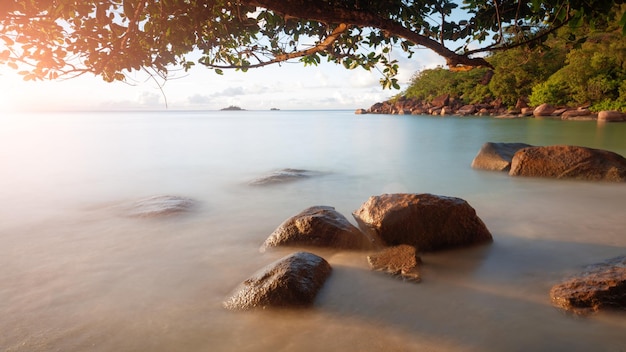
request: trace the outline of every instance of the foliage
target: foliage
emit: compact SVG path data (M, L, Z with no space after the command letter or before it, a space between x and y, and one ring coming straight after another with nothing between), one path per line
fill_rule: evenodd
M488 68L470 70L461 72L455 72L439 67L439 68L428 70L424 70L415 74L409 87L405 90L404 95L409 98L420 100L430 100L440 95L447 94L455 98L461 99L466 103L476 103L482 100L489 95L487 86L482 83L484 75L488 72Z
M441 69L425 70L415 75L408 89L403 93L408 97L427 100L437 95L448 94L458 97L463 97L465 102L473 102L484 100L500 99L505 106L513 106L519 98L529 97L531 105L536 106L545 103L561 106L589 106L595 111L602 109L624 110L626 103L626 38L623 34L621 25L616 21L604 23L602 29L583 26L576 28L563 28L538 46L532 47L518 47L494 53L486 58L493 67L493 75L487 87L478 84L481 80L479 75L469 76L464 72L455 73ZM626 15L621 17L626 21Z
M566 50L562 47L554 47L550 49L546 49L542 47L532 49L525 47L519 47L504 52L500 52L495 54L489 58L490 63L494 66L494 75L489 84L489 89L493 95L501 99L505 105L514 105L520 97L526 97L530 95L534 86L544 81L551 75L563 66L565 61Z
M299 58L305 65L317 65L323 59L343 65L347 68L380 69L383 87L397 87L397 63L391 56L392 49L405 51L410 58L418 47L425 47L444 57L450 67L465 66L491 66L479 55L528 43L541 43L549 34L566 25L588 24L592 26L602 26L616 18L615 4L621 4L623 0L559 0L550 2L509 0L463 0L464 18L458 19L451 14L460 6L452 0L393 0L387 1L365 0L156 0L1 0L0 5L0 63L20 70L25 79L53 79L91 73L101 76L106 81L125 80L127 72L144 69L165 79L172 67L179 66L186 70L197 63L206 66L221 74L227 68L243 70ZM447 48L450 42L455 46L462 42L460 48Z

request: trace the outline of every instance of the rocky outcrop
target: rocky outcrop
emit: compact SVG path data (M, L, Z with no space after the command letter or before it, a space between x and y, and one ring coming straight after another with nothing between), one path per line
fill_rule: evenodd
M370 234L373 238L378 237L385 243L392 246L403 244L414 246L420 252L434 251L483 243L492 241L492 236L473 208L464 199L427 194L384 194L371 197L357 210L353 214L362 230Z
M561 119L564 120L595 120L597 117L592 112L585 108L580 108L576 109L571 109L566 111L561 114Z
M358 249L367 248L372 244L363 233L332 207L328 206L313 206L286 220L267 238L261 248L261 252L270 247L283 246L308 246L351 249Z
M406 281L415 282L420 282L421 278L419 270L419 266L422 262L420 257L417 254L416 248L409 245L400 245L397 246L386 248L379 252L371 255L367 257L370 267L374 270L383 271L394 276L397 276Z
M288 168L277 170L267 175L260 177L249 182L249 185L256 186L263 186L279 184L296 181L309 178L314 176L318 176L322 174L322 173L309 170L296 169Z
M136 217L160 217L180 214L188 211L195 205L195 201L189 198L166 195L160 195L141 199L131 204L127 207L126 214L127 216Z
M582 273L561 283L554 286L550 291L550 296L554 305L560 308L579 314L592 312L604 309L615 309L626 310L626 257L622 256L589 267Z
M460 108L456 111L456 113L463 116L475 114L477 110L476 107L476 105L471 104L469 105L465 105Z
M626 182L626 159L620 155L609 151L576 146L564 146L548 146L523 148L516 152L512 160L509 175L514 176L549 177L562 179L567 178L594 181Z
M538 106L534 109L533 114L535 117L539 117L552 116L556 109L555 107L549 104L545 103Z
M626 121L626 113L624 113L617 111L600 111L597 118L598 122L622 122Z
M486 142L481 148L471 163L471 167L477 169L500 171L508 171L510 168L513 156L517 151L524 148L532 146L524 143L502 143Z
M297 252L281 259L269 265L246 280L237 287L234 292L222 305L226 308L232 310L248 310L256 308L281 307L303 307L310 306L331 272L331 267L326 260L314 254L306 252Z

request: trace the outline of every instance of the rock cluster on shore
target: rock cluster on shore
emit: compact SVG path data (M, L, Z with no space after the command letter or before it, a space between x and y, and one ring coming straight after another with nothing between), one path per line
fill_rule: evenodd
M618 111L602 111L598 113L591 112L586 105L574 108L568 107L556 107L546 103L535 107L530 107L525 99L519 98L514 108L507 108L503 106L502 101L497 99L491 102L478 104L464 104L448 95L441 95L429 101L412 99L403 96L397 99L376 103L368 109L356 109L355 114L380 114L403 115L423 115L444 116L448 115L465 116L489 116L501 118L533 117L538 118L552 118L566 120L596 120L600 122L626 122L626 114Z

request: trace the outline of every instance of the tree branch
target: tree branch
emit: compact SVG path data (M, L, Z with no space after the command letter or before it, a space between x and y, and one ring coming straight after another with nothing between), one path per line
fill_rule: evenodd
M376 28L432 50L446 59L447 64L451 67L460 66L467 66L478 67L482 66L491 67L489 63L482 58L471 58L467 54L459 54L447 48L439 42L415 32L399 23L362 10L353 10L339 7L325 6L323 2L316 1L314 7L311 1L303 1L293 0L289 1L281 0L241 0L250 5L268 9L285 16L300 18L316 21L329 24L336 23L342 23L355 26Z

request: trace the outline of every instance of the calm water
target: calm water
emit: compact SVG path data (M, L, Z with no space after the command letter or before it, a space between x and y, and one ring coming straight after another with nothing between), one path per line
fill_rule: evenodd
M523 142L536 145L571 144L607 149L626 155L626 124L597 125L591 122L441 118L421 116L356 116L351 111L171 112L29 114L0 116L0 351L553 351L626 351L626 313L612 313L577 319L550 306L549 287L588 264L626 253L626 185L512 178L505 174L472 170L469 165L483 142ZM311 310L231 313L220 306L235 286L263 266L291 252L287 249L260 253L259 246L283 220L312 205L331 205L348 217L371 195L394 192L426 192L464 198L475 208L495 237L493 245L423 256L422 284L405 283L368 270L365 253L318 251L335 268ZM187 215L164 219L124 217L124 205L152 195L174 195L195 198L199 205ZM298 168L323 172L322 176L270 187L250 187L247 182L281 168Z

